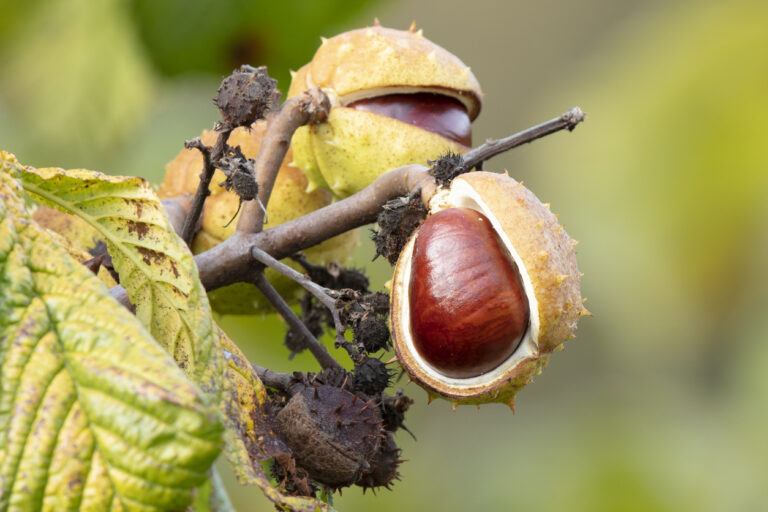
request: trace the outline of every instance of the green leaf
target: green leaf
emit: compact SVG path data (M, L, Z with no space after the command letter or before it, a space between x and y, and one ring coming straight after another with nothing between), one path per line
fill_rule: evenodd
M252 366L236 345L216 326L217 335L226 355L225 378L225 398L223 403L224 419L227 430L225 434L225 453L241 485L258 485L262 491L279 509L296 512L313 512L318 511L333 512L333 508L326 504L311 498L285 496L271 485L270 480L264 472L261 462L282 454L289 455L290 451L273 433L267 420L265 409L267 402L266 389Z
M153 337L171 353L179 365L208 393L218 394L221 358L213 332L210 307L192 255L185 243L175 233L156 194L145 180L133 177L108 176L95 171L23 167L21 177L25 189L36 200L80 217L100 233L106 242L116 270L140 321L149 329Z
M136 319L113 299L106 288L91 272L71 258L43 229L30 219L23 202L17 162L10 154L0 152L0 160L6 163L0 171L0 510L131 510L154 511L184 509L193 499L195 488L206 480L207 473L220 450L221 425L203 401L201 394Z

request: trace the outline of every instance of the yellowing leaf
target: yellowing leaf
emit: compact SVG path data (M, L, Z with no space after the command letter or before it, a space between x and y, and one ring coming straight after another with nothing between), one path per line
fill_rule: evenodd
M25 209L14 157L0 153L0 160L6 163L0 171L0 510L127 510L156 511L184 509L194 498L194 489L206 480L207 473L220 450L221 426L204 402L201 394L132 314L115 301L101 282L74 259L29 217Z
M158 198L147 182L140 178L111 176L92 171L23 167L20 172L25 190L42 203L78 216L95 229L106 242L116 270L140 321L149 329L154 338L172 354L179 365L209 393L218 393L221 361L213 332L210 307L192 255L185 244L175 233Z
M244 485L258 485L267 498L283 510L298 512L333 511L332 507L315 499L309 498L285 496L272 486L260 463L282 453L291 453L288 449L271 431L265 411L267 397L265 388L252 366L237 346L216 326L216 332L226 356L225 381L224 421L227 428L225 435L225 452L240 483Z

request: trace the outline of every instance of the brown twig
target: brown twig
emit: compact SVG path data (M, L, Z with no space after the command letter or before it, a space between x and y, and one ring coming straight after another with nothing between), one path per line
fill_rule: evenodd
M392 198L407 194L418 186L435 187L433 180L427 173L428 168L420 165L411 165L389 171L375 180L369 187L350 197L301 217L256 234L236 233L222 243L195 257L203 285L210 290L245 280L250 272L249 265L252 261L251 247L258 247L277 259L286 257L354 228L375 222L382 205Z
M293 382L293 376L290 374L276 372L271 370L251 363L251 367L265 386L288 392Z
M307 276L298 272L289 266L282 263L257 247L254 246L251 253L254 259L267 266L275 270L296 282L314 296L331 312L336 332L336 336L335 343L337 347L343 347L354 361L359 354L355 348L345 340L344 334L346 330L346 326L341 320L339 308L337 305L337 300L340 295L338 291L326 288L314 282Z
M200 137L185 142L185 148L190 149L194 148L199 150L203 157L203 169L200 175L200 180L191 205L183 226L181 236L187 245L190 245L196 230L197 223L203 207L204 202L209 193L209 186L212 178L215 172L215 164L222 156L226 147L226 143L232 131L232 127L224 126L219 133L217 141L212 149L204 145Z
M571 131L581 122L585 120L585 115L579 107L574 107L560 116L505 138L497 140L488 140L482 145L464 154L462 159L466 168L470 168L481 165L486 160L498 154L564 129Z
M336 368L342 369L342 367L330 354L327 350L313 335L302 321L298 318L290 307L283 298L265 278L263 272L259 272L253 282L257 287L261 291L287 323L304 337L304 342L307 348L314 356L323 369Z
M372 184L352 196L301 217L259 233L237 232L222 243L205 252L195 256L201 280L208 291L248 279L252 272L252 248L256 247L276 259L284 258L349 230L374 222L384 203L394 198L409 194L418 188L422 189L423 196L429 197L436 186L434 180L428 173L429 168L419 165L410 165L391 170L377 178ZM584 115L579 108L574 108L559 117L504 139L489 141L463 156L465 165L475 165L495 155L536 139L563 129L571 130L584 119ZM113 289L113 295L127 303L127 297L117 289Z
M279 112L269 117L265 133L255 160L254 168L256 180L259 186L258 201L246 201L236 229L245 233L259 233L263 228L265 213L275 180L288 149L294 132L301 126L324 121L327 117L331 105L327 95L318 88L307 90L301 95L288 99L282 106Z

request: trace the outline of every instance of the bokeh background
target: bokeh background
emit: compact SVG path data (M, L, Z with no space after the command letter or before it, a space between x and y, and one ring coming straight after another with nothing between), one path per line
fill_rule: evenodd
M76 167L143 176L158 183L166 163L192 138L218 118L211 101L221 77L241 63L266 64L286 91L289 71L308 61L323 36L372 23L376 15L383 25L406 29L414 19L429 38L454 52L473 68L486 93L484 109L475 125L475 141L507 135L581 105L589 120L571 134L561 133L490 161L487 168L510 171L555 210L576 240L585 296L595 317L582 320L577 339L553 357L547 370L519 395L516 415L501 406L452 409L445 401L427 406L425 393L411 383L405 390L417 400L406 420L419 441L400 431L396 440L403 449L402 481L375 496L350 488L334 501L340 510L715 511L768 510L768 79L768 4L764 1L686 1L543 0L539 2L430 0L418 2L371 0L194 1L188 0L1 0L0 7L0 145L30 165ZM284 328L278 318L218 318L254 361L281 371L316 369L308 356L289 361L282 342ZM220 465L238 510L273 510L258 490L238 487L224 463ZM385 262L370 264L374 287L381 288L392 272ZM372 255L370 243L360 245L355 264L368 266Z

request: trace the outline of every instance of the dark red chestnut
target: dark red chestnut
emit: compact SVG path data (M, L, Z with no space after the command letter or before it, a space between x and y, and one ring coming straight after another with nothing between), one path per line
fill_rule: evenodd
M425 389L431 399L438 397L448 400L456 407L460 404L504 403L514 410L515 395L543 369L552 353L573 337L579 318L590 314L584 307L574 247L576 243L559 224L555 215L529 190L506 174L477 171L460 175L447 187L440 187L424 199L431 214L410 239L399 256L392 281L390 311L392 342L398 360L410 379Z
M349 107L389 117L430 131L468 147L472 146L471 127L471 122L464 105L458 99L435 93L414 93L410 94L393 94L363 99L350 104Z
M477 211L466 208L451 208L439 212L429 218L419 229L415 239L411 263L410 298L410 315L414 346L427 363L446 376L457 378L469 378L488 372L509 358L518 346L528 325L529 307L517 267L488 219Z

